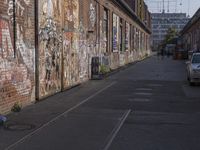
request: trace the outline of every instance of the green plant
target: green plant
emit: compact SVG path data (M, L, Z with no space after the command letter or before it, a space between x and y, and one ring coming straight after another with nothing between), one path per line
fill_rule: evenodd
M172 27L168 29L167 32L167 33L164 40L163 39L162 47L163 47L167 44L169 44L171 40L172 40L176 37L178 36L178 31L174 28Z
M18 102L14 104L11 110L13 112L20 112L21 110L21 106Z
M105 74L109 72L111 70L105 65L101 65L100 68L100 73Z

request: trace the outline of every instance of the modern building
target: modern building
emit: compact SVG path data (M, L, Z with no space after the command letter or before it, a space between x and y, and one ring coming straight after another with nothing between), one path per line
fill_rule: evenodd
M200 7L197 11L187 24L180 33L183 43L183 46L186 51L200 51Z
M28 1L22 0L15 3L11 0L0 1L0 114L8 113L16 103L23 107L36 101L52 95L89 80L93 71L92 64L93 58L98 58L100 64L105 66L112 70L127 64L141 59L147 56L150 51L150 39L151 29L149 25L150 19L142 20L124 0L42 0Z
M152 45L154 50L157 50L158 47L162 42L165 38L166 35L169 28L173 28L176 29L177 32L181 31L185 25L186 25L189 20L189 19L186 15L186 13L168 13L162 12L164 13L152 13Z

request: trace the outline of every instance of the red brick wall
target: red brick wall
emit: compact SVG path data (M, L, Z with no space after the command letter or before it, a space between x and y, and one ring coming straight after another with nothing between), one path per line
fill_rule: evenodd
M1 1L0 4L0 113L4 113L9 112L12 106L16 103L18 103L23 106L31 103L31 101L34 101L34 86L35 88L34 79L35 81L34 72L34 58L35 60L34 53L35 49L34 44L34 35L35 37L34 28L34 5L33 1L28 2L22 1L18 1L15 6L16 10L15 20L14 18L13 9L13 0L8 0L6 1ZM15 21L15 30L13 29L14 19ZM14 32L15 31L16 37L14 40Z

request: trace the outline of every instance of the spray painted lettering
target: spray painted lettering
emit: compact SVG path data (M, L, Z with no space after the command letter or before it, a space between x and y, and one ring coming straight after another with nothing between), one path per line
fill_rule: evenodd
M39 62L40 86L39 84L40 90L40 97L43 97L57 92L61 90L61 56L62 46L61 25L61 15L60 17L61 12L60 7L61 9L61 2L58 0L54 1L50 0L42 0L39 5L41 10L39 22L40 26L39 37L39 48L40 46L39 57L40 57Z
M4 2L0 2L0 5L4 7L7 11L0 15L0 92L1 98L0 96L0 101L4 101L4 104L13 103L16 101L23 103L30 103L30 101L34 100L34 97L31 97L34 90L34 50L34 40L31 43L30 40L34 39L34 35L35 34L29 34L34 32L34 22L30 22L32 16L33 21L34 16L27 11L29 9L33 10L33 2L24 1L20 0L15 1L16 14L15 18L16 22L16 40L15 45L16 43L16 50L14 54L14 46L13 17L13 11L14 13L13 6L14 4L12 0L5 0ZM29 26L25 26L25 22L29 22ZM9 100L14 97L16 98L12 101ZM28 40L26 35L30 35ZM22 98L25 101L21 102ZM8 103L5 102L8 100Z

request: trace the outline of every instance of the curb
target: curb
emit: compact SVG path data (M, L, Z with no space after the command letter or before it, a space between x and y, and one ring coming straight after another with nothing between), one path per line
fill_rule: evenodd
M130 67L134 65L147 59L153 56L151 55L149 56L148 56L140 60L135 61L124 65L125 66L120 66L119 68L111 70L110 72L102 76L104 77L97 79L90 79L93 80L102 80L107 78L117 73Z

